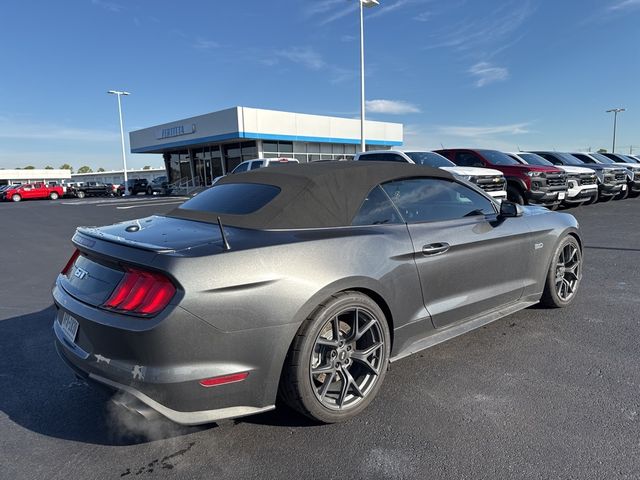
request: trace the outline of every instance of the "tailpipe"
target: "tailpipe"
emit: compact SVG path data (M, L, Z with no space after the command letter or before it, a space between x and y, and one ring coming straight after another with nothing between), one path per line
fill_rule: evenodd
M124 393L114 396L110 401L117 406L133 414L138 415L149 421L156 420L162 417L162 415L132 395Z

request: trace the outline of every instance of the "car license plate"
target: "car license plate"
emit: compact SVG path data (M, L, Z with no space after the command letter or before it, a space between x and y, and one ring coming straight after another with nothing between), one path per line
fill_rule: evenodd
M566 193L564 192L560 192L558 195L558 199L560 200L564 200L565 198Z
M628 185L624 184L622 186L622 191L626 191L627 190L627 186Z
M71 342L75 342L76 337L79 325L77 320L70 315L68 313L64 312L61 323L62 330L65 335Z

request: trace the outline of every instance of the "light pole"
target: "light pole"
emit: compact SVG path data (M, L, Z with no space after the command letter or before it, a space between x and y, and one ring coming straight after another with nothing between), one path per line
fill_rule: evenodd
M379 0L358 0L359 5L360 23L360 69L361 91L361 151L366 151L365 128L365 81L364 58L364 16L363 11L364 7L371 8L379 5Z
M112 94L117 96L119 116L120 126L121 139L122 155L124 171L124 191L123 195L126 196L127 194L128 182L127 171L126 156L123 123L122 111L121 104L121 96L124 95L126 96L130 94L125 91L110 90L106 93Z
M617 121L617 117L618 113L626 111L626 109L624 108L613 108L615 109L610 109L605 112L608 113L614 113L614 121L613 136L613 140L612 153L615 153L616 137Z

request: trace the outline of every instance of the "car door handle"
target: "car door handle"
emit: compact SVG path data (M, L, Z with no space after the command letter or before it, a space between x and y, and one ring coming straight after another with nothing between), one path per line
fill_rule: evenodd
M442 254L446 252L450 249L450 245L447 243L433 243L435 244L430 244L422 246L422 251L423 255L435 255Z

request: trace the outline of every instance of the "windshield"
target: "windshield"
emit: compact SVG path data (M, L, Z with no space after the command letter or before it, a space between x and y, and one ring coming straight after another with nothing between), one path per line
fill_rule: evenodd
M580 160L572 155L565 153L553 152L553 154L562 159L563 163L566 165L583 166L585 163Z
M606 156L599 153L590 153L589 155L591 156L601 163L606 164L610 164L615 163L614 160L613 160Z
M407 156L417 164L425 166L436 167L448 167L455 166L455 164L444 157L434 152L405 152L406 157Z
M536 154L530 153L518 153L518 156L522 158L526 162L530 165L553 166L553 163Z
M506 154L499 151L491 150L477 150L481 155L493 165L520 165L520 162L519 162Z

